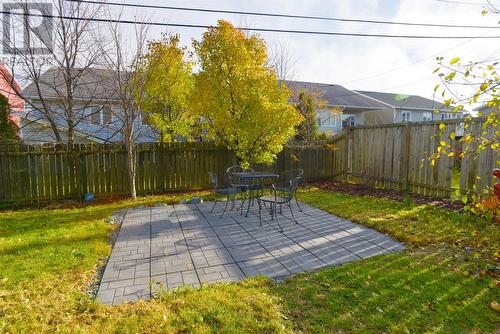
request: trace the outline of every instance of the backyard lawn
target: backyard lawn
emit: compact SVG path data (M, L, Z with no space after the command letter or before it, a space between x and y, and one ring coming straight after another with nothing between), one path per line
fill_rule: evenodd
M0 212L0 333L47 332L134 333L138 332L157 333L365 333L500 333L500 314L488 308L491 301L500 301L500 287L495 286L496 281L485 268L493 266L499 256L500 228L457 213L429 206L374 197L346 195L310 188L300 194L301 200L330 212L381 231L404 243L407 248L404 252L362 260L341 266L298 275L280 283L261 278L250 279L237 284L207 286L200 289L185 289L163 294L151 301L110 307L93 302L89 294L96 272L111 252L109 241L117 227L105 221L113 211L136 205L180 201L182 195L144 197L135 202L126 200L97 204L88 207L6 210Z

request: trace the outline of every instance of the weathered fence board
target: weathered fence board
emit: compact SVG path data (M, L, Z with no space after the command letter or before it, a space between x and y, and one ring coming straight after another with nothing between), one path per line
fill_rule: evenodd
M126 148L120 144L89 144L81 145L77 144L70 147L63 145L36 146L18 145L0 145L0 201L45 200L67 198L78 198L87 193L93 193L97 196L129 194L129 180L127 172ZM223 148L207 143L149 143L138 145L136 152L137 194L153 194L179 190L202 189L211 187L207 171L215 171L221 180L226 178L225 170L230 166L237 164L237 159L232 153ZM309 147L305 148L287 148L278 156L275 164L269 167L257 166L262 169L270 169L279 172L292 168L304 168L306 172L305 179L309 181L332 178L338 173L339 160L343 158L339 151L324 147Z
M442 140L451 145L454 150L475 149L474 143L462 145L449 135L464 124L458 121L415 123L357 127L346 130L322 145L302 147L286 147L278 156L273 166L256 166L256 169L268 169L280 173L288 169L301 168L305 170L304 178L306 182L326 179L347 180L351 182L365 183L387 189L394 189L432 196L448 197L453 193L480 193L492 184L491 171L498 166L499 153L490 149L483 150L476 157L466 156L461 159L444 155L432 162L430 158ZM98 196L128 194L129 190L126 149L122 144L76 144L70 147L66 145L33 146L23 145L0 145L0 201L45 200L67 198L80 198L84 194L90 192ZM226 149L207 143L149 143L137 145L136 163L137 179L137 194L153 194L171 191L210 188L209 171L216 172L220 180L226 178L226 168L237 163L236 157ZM483 133L481 119L463 130L464 134L492 136L492 133ZM440 123L446 124L444 130L439 128Z
M457 158L443 154L432 162L431 157L436 151L442 141L451 146L453 150L459 150L459 140L451 138L450 133L459 133L458 129L465 125L459 120L452 121L398 124L355 127L350 129L349 166L350 182L367 183L386 189L397 189L430 196L447 197L456 192L464 194L480 193L492 185L492 178L491 174L494 168L498 168L499 158L498 152L491 149L482 150L475 156L466 154L457 165ZM477 120L469 127L465 129L465 134L470 133L476 136L480 135L484 137L493 136L493 133L483 133L482 126L482 120ZM444 124L444 129L439 128L439 124Z

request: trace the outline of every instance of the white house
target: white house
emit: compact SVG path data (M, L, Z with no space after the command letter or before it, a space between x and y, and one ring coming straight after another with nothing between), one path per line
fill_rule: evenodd
M332 134L340 132L343 128L359 125L371 125L407 122L419 122L454 119L460 119L464 117L463 112L453 112L442 103L416 95L410 95L370 91L361 91L351 90L339 85L297 81L286 81L286 83L293 91L297 92L303 89L316 93L322 99L326 100L327 108L317 111L317 117L318 129L320 133Z
M486 117L493 112L495 112L498 114L500 114L500 107L498 106L489 106L486 104L474 109L474 111L477 111L478 115L478 116L482 116Z
M110 72L103 69L94 68L83 70L78 80L78 84L74 89L74 108L76 125L74 130L76 143L115 143L123 141L121 133L122 123L116 115L120 115L120 102L116 95ZM34 144L52 142L56 141L52 127L56 125L63 141L66 141L67 123L64 114L64 103L67 103L66 94L65 84L62 71L58 68L51 68L42 74L39 80L39 86L32 83L24 89L25 98L29 99L30 103L26 105L25 111L18 114L21 120L21 137L24 142ZM157 140L157 135L153 129L146 125L141 124L138 120L136 138L137 142L153 142ZM49 124L48 118L43 116L42 112L51 112L55 124ZM42 107L41 95L47 107Z
M317 93L320 99L325 100L327 108L316 111L318 129L320 133L332 134L340 132L344 127L349 126L361 125L365 124L365 115L370 114L377 115L388 107L385 104L339 85L296 81L287 81L286 83L293 91L297 92L303 89L309 91Z
M420 122L455 119L460 119L464 117L462 112L453 112L442 103L416 95L409 95L393 93L389 93L369 91L357 91L360 93L386 105L383 118L388 123L415 122Z

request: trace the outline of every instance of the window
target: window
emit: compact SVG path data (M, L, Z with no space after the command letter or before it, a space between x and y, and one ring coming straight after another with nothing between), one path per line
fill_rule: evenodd
M349 116L348 121L349 126L351 127L355 126L355 116Z
M423 121L432 121L432 113L430 112L423 112Z
M102 110L102 116L103 124L110 124L112 121L112 112L110 107L108 106L104 106Z
M101 111L99 107L94 107L90 108L90 123L95 125L99 125L101 122Z
M96 106L89 108L88 114L90 118L90 123L95 125L99 125L110 124L112 121L112 111L110 107L108 106Z
M355 117L354 115L344 114L340 116L342 123L341 123L343 128L356 126Z
M327 113L326 114L325 110L317 110L317 126L321 127L326 126L328 126L329 121Z
M329 110L317 110L316 114L317 118L317 125L320 127L324 126L326 127L330 127L334 125L335 125L335 114L334 114Z
M449 113L442 113L441 116L441 120L448 120L452 118L452 115Z
M410 122L411 120L411 112L407 111L403 111L402 114L402 122Z

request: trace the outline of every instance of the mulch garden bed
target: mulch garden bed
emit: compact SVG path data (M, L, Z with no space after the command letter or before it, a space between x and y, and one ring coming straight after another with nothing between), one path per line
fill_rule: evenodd
M398 201L404 201L410 198L414 203L421 204L426 204L463 213L464 203L457 201L452 201L448 199L439 198L407 193L395 190L389 190L377 188L365 185L334 181L323 181L319 182L310 183L311 186L314 186L325 190L353 195L360 196L371 196L387 198Z

